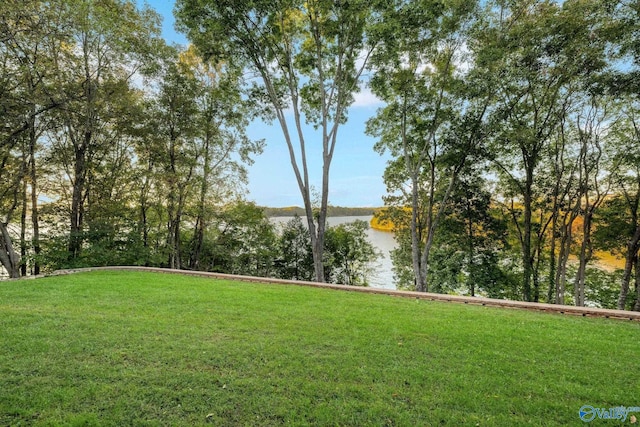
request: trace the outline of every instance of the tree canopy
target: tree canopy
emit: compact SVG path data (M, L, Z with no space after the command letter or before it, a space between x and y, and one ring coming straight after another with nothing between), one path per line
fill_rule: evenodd
M175 10L178 27L190 38L190 47L169 45L159 37L159 14L130 0L10 1L0 3L0 264L12 278L62 267L116 264L148 265L365 284L377 252L366 242L365 223L328 227L327 217L341 210L330 207L330 172L343 135L356 93L367 86L383 104L368 120L366 132L377 140L373 149L390 157L383 177L388 191L377 220L392 223L398 246L392 255L397 286L420 291L454 292L564 304L612 306L640 310L639 132L640 96L639 2L622 0L446 0L343 1L325 0L177 0ZM265 210L246 200L247 169L268 141L250 139L247 129L258 119L278 126L300 194L302 216L279 231L265 214ZM315 191L311 178L317 172L323 184Z

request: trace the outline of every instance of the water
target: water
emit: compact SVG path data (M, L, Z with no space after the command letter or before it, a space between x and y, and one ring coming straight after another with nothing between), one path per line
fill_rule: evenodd
M380 231L369 227L367 230L367 235L369 242L382 254L376 263L373 273L369 277L369 282L372 287L388 289L396 289L393 280L392 263L390 257L390 251L396 247L396 243L393 234L389 232ZM360 220L370 223L372 216L347 216L345 217L329 217L327 220L329 226L334 226L355 221ZM291 217L272 217L271 221L280 227L293 218ZM307 221L302 217L304 225Z

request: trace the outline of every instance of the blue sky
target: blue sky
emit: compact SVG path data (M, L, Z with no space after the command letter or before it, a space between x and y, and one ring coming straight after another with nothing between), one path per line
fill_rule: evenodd
M385 188L382 178L387 159L373 151L374 139L364 134L366 120L374 115L381 103L367 91L356 96L356 103L350 109L348 122L339 129L338 140L331 168L329 202L334 205L345 206L383 206L382 197L385 193ZM251 124L248 130L249 137L257 139L265 139L266 145L263 153L255 158L255 162L249 169L248 199L255 201L258 205L279 207L283 206L302 205L302 200L289 159L289 155L280 127L276 124L271 125L258 121ZM175 0L136 0L140 4L146 3L163 16L162 35L168 42L186 45L188 41L184 35L176 32L172 13ZM320 189L321 185L321 136L309 128L304 132L308 145L309 167L313 186Z

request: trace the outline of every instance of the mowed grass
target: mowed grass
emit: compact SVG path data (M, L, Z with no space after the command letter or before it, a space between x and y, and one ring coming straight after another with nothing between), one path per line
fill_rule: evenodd
M410 425L584 425L577 414L582 404L597 407L640 406L640 323L555 315L291 286L251 284L153 273L96 272L26 281L0 283L0 425L192 425L241 426L278 425ZM621 425L620 421L595 420L592 425Z

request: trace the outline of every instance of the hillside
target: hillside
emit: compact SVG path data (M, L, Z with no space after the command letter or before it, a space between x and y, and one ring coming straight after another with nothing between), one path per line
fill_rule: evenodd
M98 272L0 284L0 425L477 425L580 425L579 410L585 404L604 408L637 405L640 388L631 366L620 361L635 361L640 350L639 323L554 315L289 286L253 284L152 273Z

